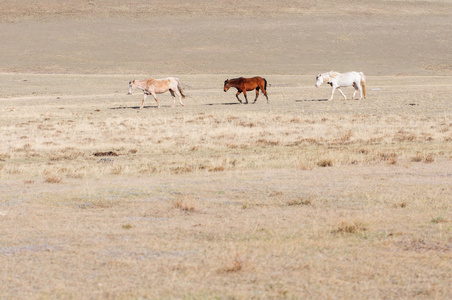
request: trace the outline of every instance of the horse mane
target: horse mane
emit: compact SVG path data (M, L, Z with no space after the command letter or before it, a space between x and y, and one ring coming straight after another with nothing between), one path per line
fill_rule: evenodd
M232 83L234 83L242 80L243 78L244 77L240 77L238 78L237 78L230 79L226 80Z
M336 77L342 73L340 73L335 71L332 71L328 72L328 75L333 78Z

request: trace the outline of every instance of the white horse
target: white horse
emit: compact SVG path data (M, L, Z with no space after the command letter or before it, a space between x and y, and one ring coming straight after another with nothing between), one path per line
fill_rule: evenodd
M162 79L152 79L152 78L141 80L133 80L129 82L129 90L128 95L131 95L133 90L137 88L143 90L144 96L140 110L140 112L143 107L146 99L148 95L152 95L157 103L159 109L160 108L160 104L156 94L161 94L166 92L169 90L173 98L173 107L175 107L175 95L179 96L179 102L181 106L185 106L182 101L182 97L186 97L180 83L179 79L174 77L170 77Z
M331 71L326 73L318 74L316 78L316 82L315 86L318 87L323 83L326 82L332 86L332 90L331 95L329 100L332 100L334 92L337 89L341 93L345 100L347 100L346 95L342 92L341 87L353 86L355 90L353 94L352 99L354 99L356 93L359 89L360 95L360 101L367 96L365 77L362 72L354 72L340 73L333 71Z

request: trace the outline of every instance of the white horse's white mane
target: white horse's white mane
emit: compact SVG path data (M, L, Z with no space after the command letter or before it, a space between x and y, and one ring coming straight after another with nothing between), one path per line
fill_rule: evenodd
M328 72L328 74L329 76L334 78L341 74L341 73L335 71L332 71Z

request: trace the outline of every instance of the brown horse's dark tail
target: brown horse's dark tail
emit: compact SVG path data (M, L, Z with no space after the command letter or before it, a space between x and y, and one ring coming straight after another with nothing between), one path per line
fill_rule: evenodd
M267 80L264 78L263 77L264 83L264 91L263 91L265 96L267 100L267 105L269 102L267 91Z

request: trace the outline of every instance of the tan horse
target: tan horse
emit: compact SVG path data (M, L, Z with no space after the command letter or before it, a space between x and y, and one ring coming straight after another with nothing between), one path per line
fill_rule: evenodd
M259 90L262 90L267 100L267 104L269 102L266 90L267 86L267 80L261 77L245 78L241 77L239 78L231 79L227 79L224 83L224 92L227 92L229 88L234 87L237 89L236 97L241 104L242 102L239 97L239 94L243 92L245 99L245 104L248 104L247 96L246 92L249 91L256 90L256 96L253 104L256 102L259 95Z
M176 94L179 98L179 102L181 106L185 106L182 101L182 97L186 97L180 83L179 78L170 77L162 79L152 79L152 78L141 80L133 80L129 82L129 90L128 95L131 95L133 90L137 88L143 90L144 96L140 110L140 112L143 107L146 99L148 95L152 95L157 103L159 109L160 108L160 104L156 94L161 94L170 91L173 98L173 107L175 107Z

